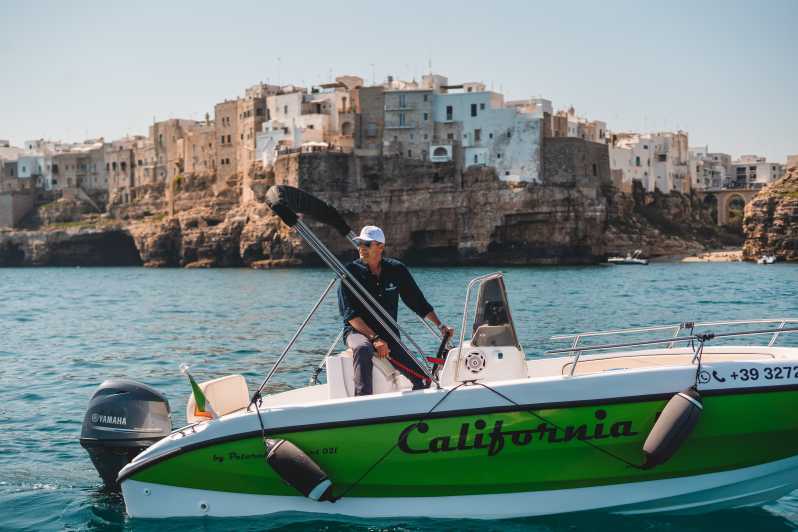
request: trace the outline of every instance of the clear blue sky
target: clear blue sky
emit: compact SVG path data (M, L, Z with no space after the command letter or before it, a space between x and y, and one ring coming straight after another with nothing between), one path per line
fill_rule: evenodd
M1 0L0 11L0 136L20 145L24 140L41 137L73 141L101 135L110 140L129 133L145 134L152 120L173 117L201 118L216 102L241 94L246 86L258 82L314 84L346 72L381 81L389 74L406 79L426 73L430 59L434 71L449 76L451 81L482 81L512 99L539 95L553 100L556 109L574 105L580 115L606 121L611 131L681 129L689 131L690 143L734 155L757 153L779 162L798 151L798 0L738 1L479 2L463 1L338 2L134 1L91 1L81 2Z

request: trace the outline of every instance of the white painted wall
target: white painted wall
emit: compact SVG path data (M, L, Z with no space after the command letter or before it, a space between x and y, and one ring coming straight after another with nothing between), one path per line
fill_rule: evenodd
M432 113L434 122L461 122L463 134L460 140L464 148L464 162L466 166L477 164L495 167L499 177L504 180L514 180L536 182L540 180L540 150L542 131L542 120L535 116L518 112L516 109L503 107L503 97L497 93L486 91L480 92L445 94L433 94ZM447 121L447 109L450 105L452 109L452 119Z

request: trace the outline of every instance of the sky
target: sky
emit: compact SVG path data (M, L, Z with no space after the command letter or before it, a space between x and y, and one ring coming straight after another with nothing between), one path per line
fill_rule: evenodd
M451 83L480 80L509 99L540 96L552 100L556 109L574 106L578 115L607 122L610 131L686 130L690 144L733 155L757 154L782 163L788 154L798 154L798 0L736 1L587 1L447 2L404 0L399 2L235 1L42 1L0 0L0 138L21 146L25 140L40 138L71 141L103 136L107 141L129 134L145 134L151 122L174 117L202 119L217 102L243 95L243 89L260 81L308 86L325 82L337 75L354 74L380 83L389 75L402 79L417 78L430 71L448 76Z

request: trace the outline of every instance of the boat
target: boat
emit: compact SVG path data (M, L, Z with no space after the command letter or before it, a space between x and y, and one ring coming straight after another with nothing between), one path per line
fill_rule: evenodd
M375 359L374 395L353 397L351 352L337 350L341 335L333 339L307 387L269 394L269 382L329 292L339 282L349 287L381 324L391 320L312 232L309 218L335 227L341 235L354 236L331 206L299 190L278 186L269 190L268 203L281 219L302 236L336 274L257 388L251 391L242 375L229 375L197 384L186 370L194 391L186 403L187 425L160 437L161 424L150 429L157 439L121 468L117 477L129 516L140 518L187 516L249 516L295 511L372 518L410 517L496 519L595 510L621 514L673 512L692 513L756 505L779 498L798 486L798 348L775 345L785 335L798 331L798 318L675 324L554 336L563 347L548 351L545 357L527 360L515 328L505 279L501 272L476 277L467 285L458 338L436 337L437 353L424 353L400 324L392 322L430 387L413 391L409 381L387 361ZM120 433L143 442L150 408L165 412L155 393L144 394L141 401L128 401L133 381L101 384L86 414L83 426L101 425L124 432L86 432L95 457L113 453ZM726 345L731 338L769 338L767 345ZM319 383L320 371L326 371L326 382Z
M618 265L648 265L649 261L641 257L642 253L642 250L638 249L631 253L627 253L626 257L621 257L617 256L608 258L607 262L611 264Z
M758 259L757 260L757 264L763 265L767 265L774 264L776 261L776 256L774 255L763 255Z

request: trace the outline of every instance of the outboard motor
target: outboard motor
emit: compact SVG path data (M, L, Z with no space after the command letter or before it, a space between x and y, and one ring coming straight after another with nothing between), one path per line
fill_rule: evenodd
M134 381L122 379L111 379L103 382L93 395L83 421L80 443L87 451L94 465L108 488L118 488L117 477L120 470L142 451L171 432L171 415L168 402L164 395L151 387Z

